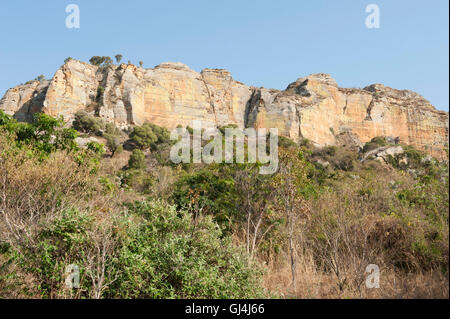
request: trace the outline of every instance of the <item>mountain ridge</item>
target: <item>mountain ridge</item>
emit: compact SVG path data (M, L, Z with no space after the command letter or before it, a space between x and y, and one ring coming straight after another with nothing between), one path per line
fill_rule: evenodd
M96 115L123 128L150 122L169 128L191 125L193 120L201 120L204 127L234 124L241 128L247 127L266 128L277 127L280 134L296 141L307 139L322 146L339 144L343 135L350 135L365 143L377 136L398 137L401 142L418 148L440 159L447 158L448 138L448 112L437 110L427 100L417 93L407 90L398 90L379 84L373 84L363 88L340 88L337 83L330 75L322 73L301 77L287 86L285 90L268 89L261 87L248 86L233 79L229 71L222 69L205 69L198 73L180 62L164 62L151 69L144 69L131 64L112 65L100 67L72 59L64 63L51 80L31 81L8 90L0 101L0 109L22 121L30 121L35 112L44 112L53 116L63 116L69 123L77 111L83 110Z

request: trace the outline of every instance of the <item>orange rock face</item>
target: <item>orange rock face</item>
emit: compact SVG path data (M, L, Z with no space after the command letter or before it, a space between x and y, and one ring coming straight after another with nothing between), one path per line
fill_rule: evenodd
M437 110L426 100L415 92L396 90L377 84L361 89L349 89L339 88L336 82L327 74L314 74L296 81L283 91L250 87L234 80L228 71L217 69L206 69L199 73L180 63L164 63L150 70L126 64L101 68L71 59L57 71L50 82L35 81L10 89L0 102L1 109L23 121L30 120L33 113L42 111L53 116L63 116L66 121L71 121L78 110L86 110L122 128L150 122L169 128L192 125L192 120L201 120L204 127L234 124L241 128L248 127L278 128L280 134L296 140L306 138L319 145L335 145L342 133L349 133L364 143L377 136L398 137L402 143L412 145L440 159L447 158L449 122L448 113Z

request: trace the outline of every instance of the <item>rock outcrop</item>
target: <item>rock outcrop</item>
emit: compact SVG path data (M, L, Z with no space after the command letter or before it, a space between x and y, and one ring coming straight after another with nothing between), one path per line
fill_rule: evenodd
M228 71L219 69L205 69L199 73L180 63L163 63L152 69L143 69L131 64L122 64L118 66L99 67L70 59L55 74L51 81L33 81L8 90L0 103L0 109L22 121L30 121L33 113L42 111L53 116L63 116L66 121L71 121L78 110L86 110L122 127L150 122L169 128L192 125L192 120L201 120L204 126L217 126L235 124L242 128L247 127L278 128L280 134L296 140L305 138L319 145L352 144L358 146L376 136L387 136L398 137L401 143L412 145L440 159L447 158L445 151L448 146L449 117L447 112L437 110L419 94L405 90L397 90L376 84L360 89L350 89L340 88L332 77L326 74L315 74L299 79L287 87L285 91L251 87L234 80Z
M398 145L396 146L387 146L378 148L371 151L367 152L361 160L361 162L363 162L368 159L372 158L389 163L389 161L390 157L394 157L397 155L403 154L404 150L402 146Z

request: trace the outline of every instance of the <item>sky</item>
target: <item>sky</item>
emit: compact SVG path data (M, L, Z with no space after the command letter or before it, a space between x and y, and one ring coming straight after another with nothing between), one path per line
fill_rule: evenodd
M50 79L66 57L87 61L94 55L114 56L119 53L123 55L123 61L144 62L144 67L151 68L165 61L182 62L197 71L207 68L221 68L229 70L235 79L249 85L269 88L284 89L298 78L314 73L328 73L343 87L363 87L375 83L382 83L393 88L413 90L421 94L439 109L449 111L449 0L371 0L367 1L357 0L276 0L239 0L216 1L212 0L167 0L163 1L143 0L113 1L109 0L15 0L0 2L0 97L7 89L43 74ZM80 10L80 29L66 28L66 7L70 4L77 4ZM366 6L375 3L380 9L380 28L366 28Z

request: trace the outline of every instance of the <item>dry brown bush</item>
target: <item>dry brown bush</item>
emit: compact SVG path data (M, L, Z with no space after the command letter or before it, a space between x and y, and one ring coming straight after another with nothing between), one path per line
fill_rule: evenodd
M297 260L296 270L297 286L294 292L291 287L292 270L287 246L280 253L273 256L263 256L269 269L265 279L265 287L287 298L449 298L448 259L448 212L442 211L446 205L433 207L411 206L401 204L396 194L403 189L411 189L415 182L412 177L405 173L393 170L378 170L376 171L362 171L342 176L333 183L331 188L321 194L317 200L311 200L312 215L305 224L297 226L296 246ZM443 252L447 263L430 261L427 256L416 252L413 248L418 239L430 234L430 221L427 216L434 210L441 213L444 219L439 249ZM380 289L366 289L365 280L368 275L365 271L368 264L377 264L380 268Z
M40 223L51 220L59 211L76 206L85 201L95 186L96 181L89 173L89 167L80 166L64 153L60 152L55 153L45 160L45 164L40 163L25 151L10 147L4 139L0 145L0 213L1 240L15 247L26 244L33 245L34 232Z

